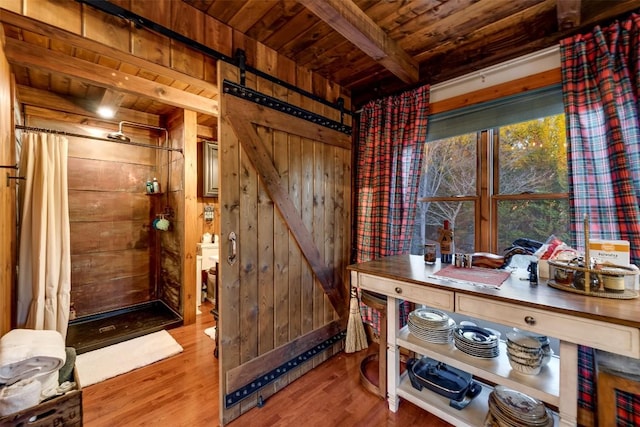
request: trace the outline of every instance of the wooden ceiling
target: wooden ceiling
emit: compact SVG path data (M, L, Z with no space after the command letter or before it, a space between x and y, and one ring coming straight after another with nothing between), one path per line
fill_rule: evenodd
M239 1L217 0L182 0L312 70L350 90L352 94L353 104L357 106L370 99L423 83L435 84L492 65L557 44L560 39L640 7L640 1L610 0L394 0L245 0Z
M562 38L610 21L640 7L640 0L257 0L171 0L197 9L345 88L351 92L354 110L370 99L422 84L435 84L498 63L557 44ZM130 121L134 115L166 115L185 104L198 106L199 124L215 127L218 91L214 76L193 77L155 61L141 60L98 42L51 27L3 10L0 16L6 39L5 51L17 80L20 98L80 109L105 103L117 103ZM112 2L128 10L134 10L133 0L118 0ZM140 96L144 92L162 95L151 98ZM137 3L137 7L153 3Z
M199 112L198 124L214 129L217 125L217 85L206 80L199 79L153 62L138 58L125 52L11 12L3 10L0 14L0 19L5 37L4 51L15 77L19 102L23 104L81 115L94 115L98 106L105 105L117 107L115 122L122 120L151 125L158 125L160 116L168 116L177 108L188 108ZM204 136L213 136L215 132L209 129ZM156 96L144 96L145 92Z

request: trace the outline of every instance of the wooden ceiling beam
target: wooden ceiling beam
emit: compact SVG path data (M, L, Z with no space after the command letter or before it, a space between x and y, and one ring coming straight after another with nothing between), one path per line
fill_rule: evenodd
M211 127L201 125L197 125L197 137L212 140L216 140L217 138L216 129Z
M640 0L619 0L614 2L604 1L600 2L594 1L584 1L581 5L581 11L580 9L581 19L580 28L587 28L603 21L607 21L615 17L620 17L624 14L636 11L640 6Z
M562 0L556 2L556 10L557 14L558 28L560 31L575 28L580 26L581 13L581 6L582 0Z
M419 82L419 68L417 62L411 57L372 20L351 0L297 0L319 18L330 26L358 48L378 62L404 82L409 84Z
M18 101L22 104L41 107L56 111L78 115L97 117L91 106L87 106L84 100L70 99L66 97L59 96L51 92L38 89L22 85L17 85L17 93ZM160 126L160 119L158 115L143 112L119 107L113 119L104 121L118 122L122 120L154 126Z
M159 83L125 73L87 61L71 57L62 53L13 39L7 37L5 47L5 52L8 62L48 72L55 72L80 81L150 99L169 105L211 115L218 116L218 101L187 92Z

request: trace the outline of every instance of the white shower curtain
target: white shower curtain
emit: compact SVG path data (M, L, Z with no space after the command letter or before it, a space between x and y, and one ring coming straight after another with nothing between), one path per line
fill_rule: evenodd
M21 222L19 249L19 259L17 313L17 326L21 328L57 330L66 338L70 303L70 241L67 172L68 139L54 134L28 132L23 134L20 164L20 174L27 179L20 184Z

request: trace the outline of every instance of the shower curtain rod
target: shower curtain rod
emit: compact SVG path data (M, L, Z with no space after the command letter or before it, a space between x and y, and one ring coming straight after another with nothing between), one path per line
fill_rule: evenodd
M118 140L88 135L79 134L51 129L26 126L20 125L16 125L14 128L29 131L42 132L67 136L84 138L115 143L131 145L140 147L156 149L168 151L175 151L183 154L183 150L180 148L175 148L159 146L149 144L145 144L128 141Z

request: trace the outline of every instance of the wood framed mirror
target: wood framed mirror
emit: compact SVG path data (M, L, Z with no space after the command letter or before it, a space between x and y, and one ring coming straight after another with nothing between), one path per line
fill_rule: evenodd
M202 197L218 197L218 191L219 185L218 181L219 177L218 162L218 146L217 142L203 142L203 182Z

